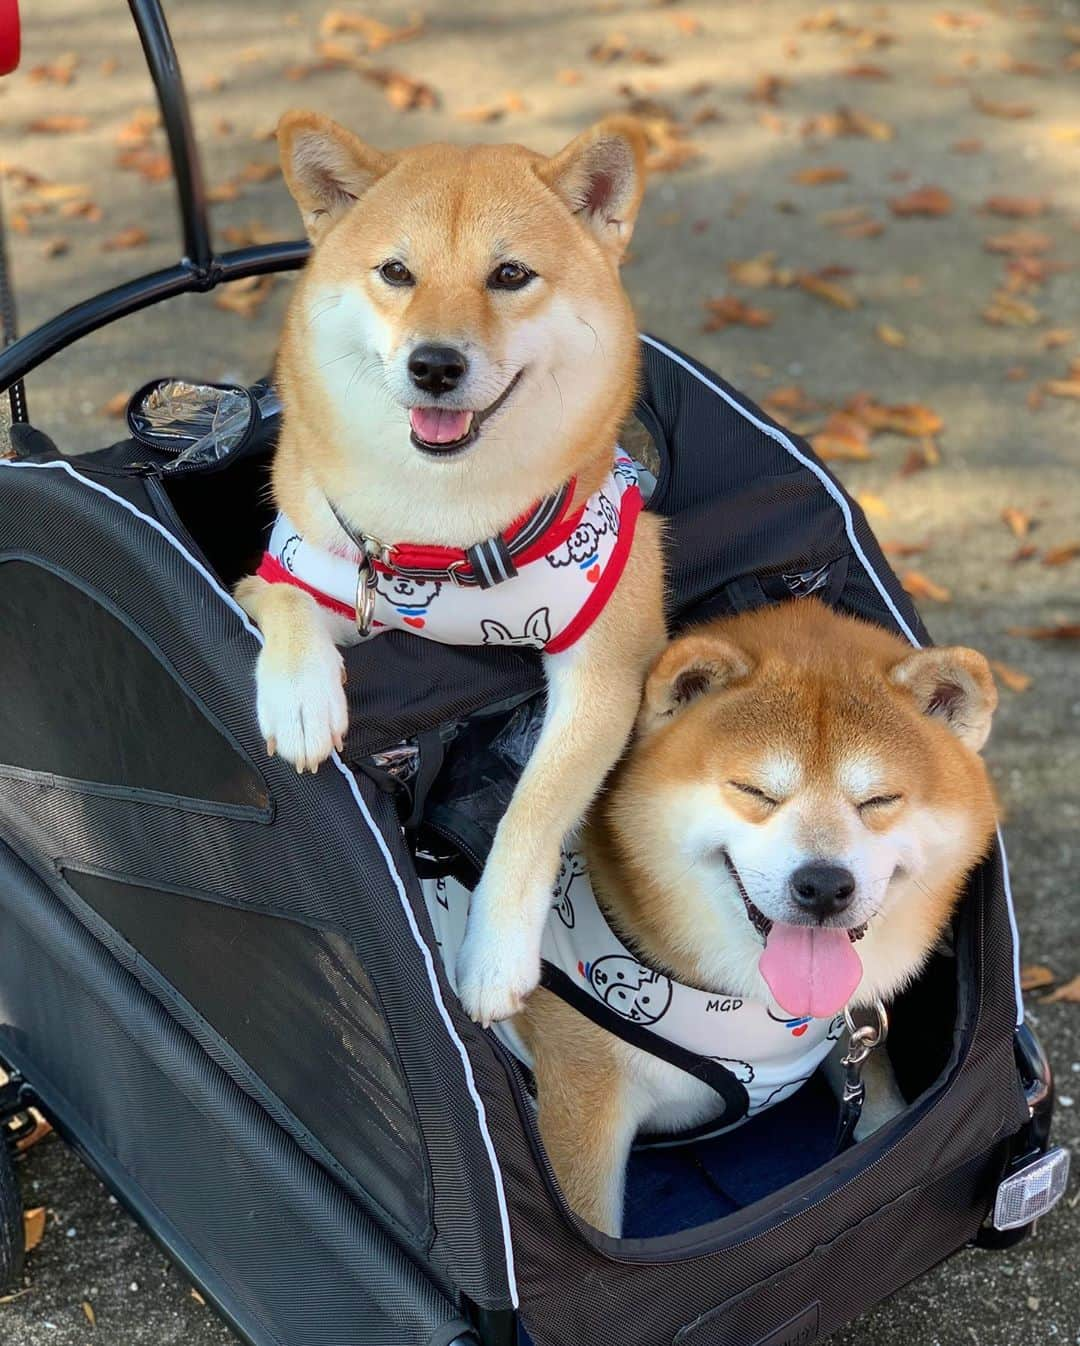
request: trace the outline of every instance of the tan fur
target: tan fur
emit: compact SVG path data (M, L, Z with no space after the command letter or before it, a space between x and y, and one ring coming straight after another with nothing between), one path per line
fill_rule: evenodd
M717 847L729 848L737 865L760 831L766 855L790 845L793 865L808 856L854 864L856 851L898 867L868 885L867 932L858 945L865 971L853 1003L890 998L916 974L952 914L965 878L989 847L995 824L995 797L977 750L985 739L997 697L985 658L965 648L917 651L879 628L833 613L814 600L799 601L704 626L670 645L657 660L647 684L636 737L592 812L582 843L597 898L652 963L701 988L761 1000L767 991L755 966L763 946L723 865L713 862ZM708 1098L683 1074L612 1040L547 992L532 997L521 1019L537 1065L541 1132L569 1201L586 1219L607 1212L599 1227L618 1232L625 1160L635 1130L662 1117L690 1126L708 1115ZM615 1134L590 1082L599 1076L620 1102L625 1143L598 1156L590 1128ZM741 874L752 899L771 919L785 919L784 894L770 890L764 869L749 865ZM771 790L786 781L788 792L775 807L734 787L733 781ZM858 810L865 799L896 794L897 802Z
M644 136L632 118L608 118L549 159L518 146L429 145L385 155L318 113L293 112L278 127L284 172L315 247L290 304L276 370L285 412L272 478L276 502L310 542L330 548L343 540L329 502L357 529L382 540L467 547L508 527L538 500L575 477L577 504L593 493L610 469L617 430L634 403L638 373L637 325L617 274L643 191ZM486 1023L517 1011L538 980L540 939L563 836L579 821L631 733L645 671L663 641L661 546L657 519L642 517L623 577L602 615L570 651L545 658L550 703L541 737L497 834L490 860L473 902L457 975L461 999L472 1016ZM301 592L252 578L241 582L236 595L267 637L257 670L259 718L270 744L302 770L315 770L345 734L346 710L337 649L356 635ZM469 410L484 411L523 373L518 384L472 446L454 459L434 460L409 442L410 400L406 361L421 341L457 346L468 356ZM525 264L537 278L514 293L489 288L493 267L510 260ZM414 284L389 285L379 268L390 258L409 267Z

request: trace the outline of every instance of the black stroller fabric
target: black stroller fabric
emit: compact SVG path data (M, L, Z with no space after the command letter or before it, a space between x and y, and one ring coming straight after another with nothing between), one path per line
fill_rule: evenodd
M231 459L166 482L153 452L131 440L69 464L35 436L35 458L0 465L0 620L5 697L0 706L0 1057L20 1068L86 1152L257 1346L344 1346L357 1341L447 1343L472 1320L496 1341L493 1315L516 1309L537 1346L603 1346L609 1341L715 1346L812 1342L963 1244L983 1221L1012 1138L1028 1117L1013 1057L1015 948L1003 857L995 853L972 878L953 941L897 1006L890 1052L910 1108L869 1140L768 1195L737 1174L694 1226L663 1237L611 1240L582 1225L561 1200L536 1135L526 1080L497 1042L464 1017L443 977L416 881L416 863L479 865L512 782L541 678L537 659L515 650L443 648L397 632L349 652L351 724L343 762L304 778L265 754L254 719L252 673L258 639L227 593L257 555L268 517L261 493L275 429L268 419ZM806 446L694 361L647 337L642 415L661 468L649 507L668 520L671 626L811 593L922 643L928 637L857 508ZM404 798L378 753L418 744L420 792ZM673 1156L651 1200L678 1198L678 1159ZM311 1314L296 1310L300 1264Z

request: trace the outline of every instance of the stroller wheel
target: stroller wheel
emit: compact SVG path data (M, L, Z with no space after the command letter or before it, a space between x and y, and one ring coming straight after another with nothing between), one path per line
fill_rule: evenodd
M22 1202L11 1155L6 1141L0 1137L0 1294L13 1290L21 1283L24 1255L24 1231Z

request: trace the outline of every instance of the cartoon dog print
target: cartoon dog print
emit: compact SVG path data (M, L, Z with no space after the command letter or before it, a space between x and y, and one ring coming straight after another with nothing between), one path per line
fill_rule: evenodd
M402 617L405 624L416 629L421 629L425 626L427 609L441 590L441 582L415 579L396 573L385 574L376 572L376 589Z
M755 1077L755 1072L753 1067L750 1063L736 1059L717 1057L713 1056L710 1059L725 1068L741 1083L745 1085L751 1083Z
M593 990L601 1000L622 1017L637 1023L650 1024L657 1022L668 1010L672 997L672 983L667 976L647 968L628 956L620 955L608 955L586 966L585 971Z
M533 612L526 620L523 632L519 635L514 635L503 623L490 619L484 619L481 624L483 636L482 644L491 646L498 645L539 649L543 649L552 638L550 623L550 611L547 606Z
M775 1102L781 1101L781 1095L785 1099L791 1096L813 1076L806 1076L787 1081L777 1086L763 1099L752 1104L748 1111L748 1115L755 1115L764 1111Z
M574 564L588 573L599 561L599 539L609 532L617 532L619 524L618 511L602 491L589 501L577 527L565 543L548 555L547 560L552 566L557 568Z
M617 454L613 469L614 478L625 486L637 485L638 481L638 472L633 460L622 454Z
M575 924L575 913L570 894L570 890L575 880L582 877L586 871L582 857L576 853L570 854L563 852L555 884L553 888L553 909L566 928L573 929Z
M301 535L293 534L286 539L280 550L279 558L282 564L290 573L294 573L296 553L302 541Z

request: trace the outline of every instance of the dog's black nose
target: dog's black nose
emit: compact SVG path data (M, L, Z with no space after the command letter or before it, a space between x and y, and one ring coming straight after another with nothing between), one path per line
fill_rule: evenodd
M409 373L416 387L434 396L438 396L455 388L467 370L468 364L463 353L451 347L431 344L417 346L411 354L408 363Z
M849 870L841 866L819 863L811 863L802 866L791 875L790 884L793 897L798 905L819 918L843 912L850 904L855 890L855 878Z

